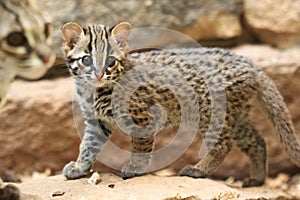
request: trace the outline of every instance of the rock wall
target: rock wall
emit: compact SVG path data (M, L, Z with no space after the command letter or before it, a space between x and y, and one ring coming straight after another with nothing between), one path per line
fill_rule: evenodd
M52 80L43 80L35 82L25 82L19 80L13 83L8 94L8 103L0 112L0 147L1 145L0 157L1 163L0 168L0 172L9 169L20 173L36 171L43 171L48 168L55 172L59 172L68 161L76 159L80 141L74 121L72 109L73 95L73 90L72 81L69 77ZM285 100L291 113L299 139L300 121L300 112L299 108L300 102L300 73L299 66L300 60L299 56L300 52L300 48L298 48L281 51L265 46L244 46L232 50L238 53L252 58L255 63L264 67L265 71L272 77L285 98ZM274 175L279 172L296 173L300 172L299 168L290 162L287 155L277 141L274 133L264 117L255 111L255 119L256 125L263 134L266 139L268 146L268 166L270 175ZM240 152L234 149L219 168L214 174L215 177L222 178L228 177L232 175L238 178L244 178L248 173L248 159ZM177 171L188 163L195 163L198 159L198 153L201 142L200 137L197 137L192 145L181 158L169 166L175 171ZM129 149L129 137L119 132L113 134L111 141L116 145L124 149ZM157 144L158 148L165 146L174 136L171 128L158 135ZM102 158L109 160L119 167L127 160L119 156L119 154L113 155L108 151L103 151ZM95 166L95 169L114 171L98 162ZM74 119L78 123L78 119Z
M127 21L131 23L134 28L143 27L160 27L173 29L185 34L197 41L212 41L207 44L212 45L221 40L218 44L232 45L238 43L250 41L253 36L262 42L282 47L294 44L300 33L300 17L299 12L300 4L300 0L262 0L258 1L248 0L196 0L184 1L162 0L146 0L142 1L136 0L125 1L119 0L110 1L100 0L74 0L56 1L40 0L35 3L51 19L54 26L54 49L60 57L62 40L60 33L60 29L63 24L68 21L75 21L83 24L92 23L105 24L111 26L121 21ZM234 40L234 43L223 41L227 39Z
M244 10L245 8L244 16L246 24L250 30L260 41L277 46L282 47L286 47L296 42L297 38L299 38L300 28L300 16L299 12L300 8L300 1L288 0L265 0L261 1L245 0L244 3Z
M56 171L61 168L62 164L60 160L68 160L77 153L78 149L73 147L78 147L79 139L74 126L72 107L72 83L70 79L64 79L60 80L46 80L35 82L29 82L17 81L11 85L10 91L8 95L8 101L4 109L0 111L1 120L0 127L0 144L1 148L0 157L0 172L4 172L4 169L10 169L17 172L34 171L42 171L48 168Z

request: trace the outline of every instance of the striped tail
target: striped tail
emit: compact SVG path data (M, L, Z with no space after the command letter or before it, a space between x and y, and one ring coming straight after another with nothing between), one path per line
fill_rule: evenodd
M296 165L300 166L300 144L296 137L294 128L291 119L291 117L282 97L277 88L271 79L263 72L258 75L258 82L260 85L260 89L258 94L258 98L269 119L271 120L272 124L276 131L277 137Z

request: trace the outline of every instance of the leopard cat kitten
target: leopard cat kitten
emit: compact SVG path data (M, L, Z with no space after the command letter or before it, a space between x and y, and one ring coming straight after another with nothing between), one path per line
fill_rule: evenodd
M50 26L49 24L42 15L40 11L34 8L28 0L5 0L0 2L0 81L0 108L4 105L6 92L12 80L17 76L32 80L37 79L42 77L53 63L55 59L55 55L51 52L50 47L51 43Z
M250 177L243 180L243 186L258 186L264 183L266 175L266 143L256 130L249 118L249 112L253 105L250 100L254 97L258 99L272 124L280 141L285 149L298 166L300 165L300 147L296 137L290 116L282 97L274 84L262 70L244 57L219 48L204 48L161 50L154 50L132 53L128 52L128 39L130 35L131 25L125 22L120 23L112 28L104 25L94 25L83 27L76 23L68 22L62 28L63 46L67 65L71 74L74 78L76 94L85 119L86 129L80 147L80 152L76 162L72 161L64 167L63 172L68 179L75 179L88 174L97 155L113 130L118 127L114 117L123 120L129 130L135 130L136 126L143 127L138 131L129 133L132 139L131 144L131 156L129 162L122 167L122 176L127 178L147 173L153 151L155 134L148 126L155 117L150 107L158 103L164 108L167 115L166 126L180 123L181 108L185 106L180 104L173 91L168 86L158 85L161 72L172 83L174 83L177 97L190 97L198 102L197 107L200 113L199 130L208 143L215 143L211 150L195 165L188 165L180 171L180 175L198 178L208 176L221 164L225 157L234 145L238 147L249 156L251 163ZM150 74L145 72L131 77L134 83L144 82L131 95L130 99L125 99L123 94L114 94L114 89L126 84L126 82L121 83L122 78L129 74L135 74L139 66L147 66L143 69L155 69ZM225 89L226 100L225 104L226 110L224 122L211 118L212 111L212 100L209 92L217 93L220 86ZM187 84L178 84L176 75L164 73L167 68L173 69L180 73L185 80ZM112 95L119 100L120 104L114 105ZM216 137L219 126L223 127L220 136ZM221 108L217 99L213 106ZM212 90L208 90L207 83L209 83ZM213 124L212 128L208 129L209 124ZM123 116L127 112L129 117ZM129 106L125 104L129 101ZM189 90L191 86L193 91ZM219 76L223 78L215 78Z

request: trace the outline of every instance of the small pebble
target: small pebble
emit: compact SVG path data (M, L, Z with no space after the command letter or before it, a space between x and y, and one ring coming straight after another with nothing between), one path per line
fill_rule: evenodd
M57 191L53 193L52 196L53 197L62 196L66 193L62 191Z
M108 187L113 188L115 187L115 184L109 184Z
M94 185L96 185L100 183L101 182L101 178L98 172L94 172L90 178L88 179L88 183Z

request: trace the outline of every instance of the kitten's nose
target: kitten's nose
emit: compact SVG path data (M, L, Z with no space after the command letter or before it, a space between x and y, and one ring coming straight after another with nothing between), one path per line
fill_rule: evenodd
M95 72L96 78L99 80L97 81L101 81L102 77L103 77L103 73L98 74L96 73Z
M49 59L50 61L51 55L52 54L45 54L39 53L38 57L45 63L48 63Z

